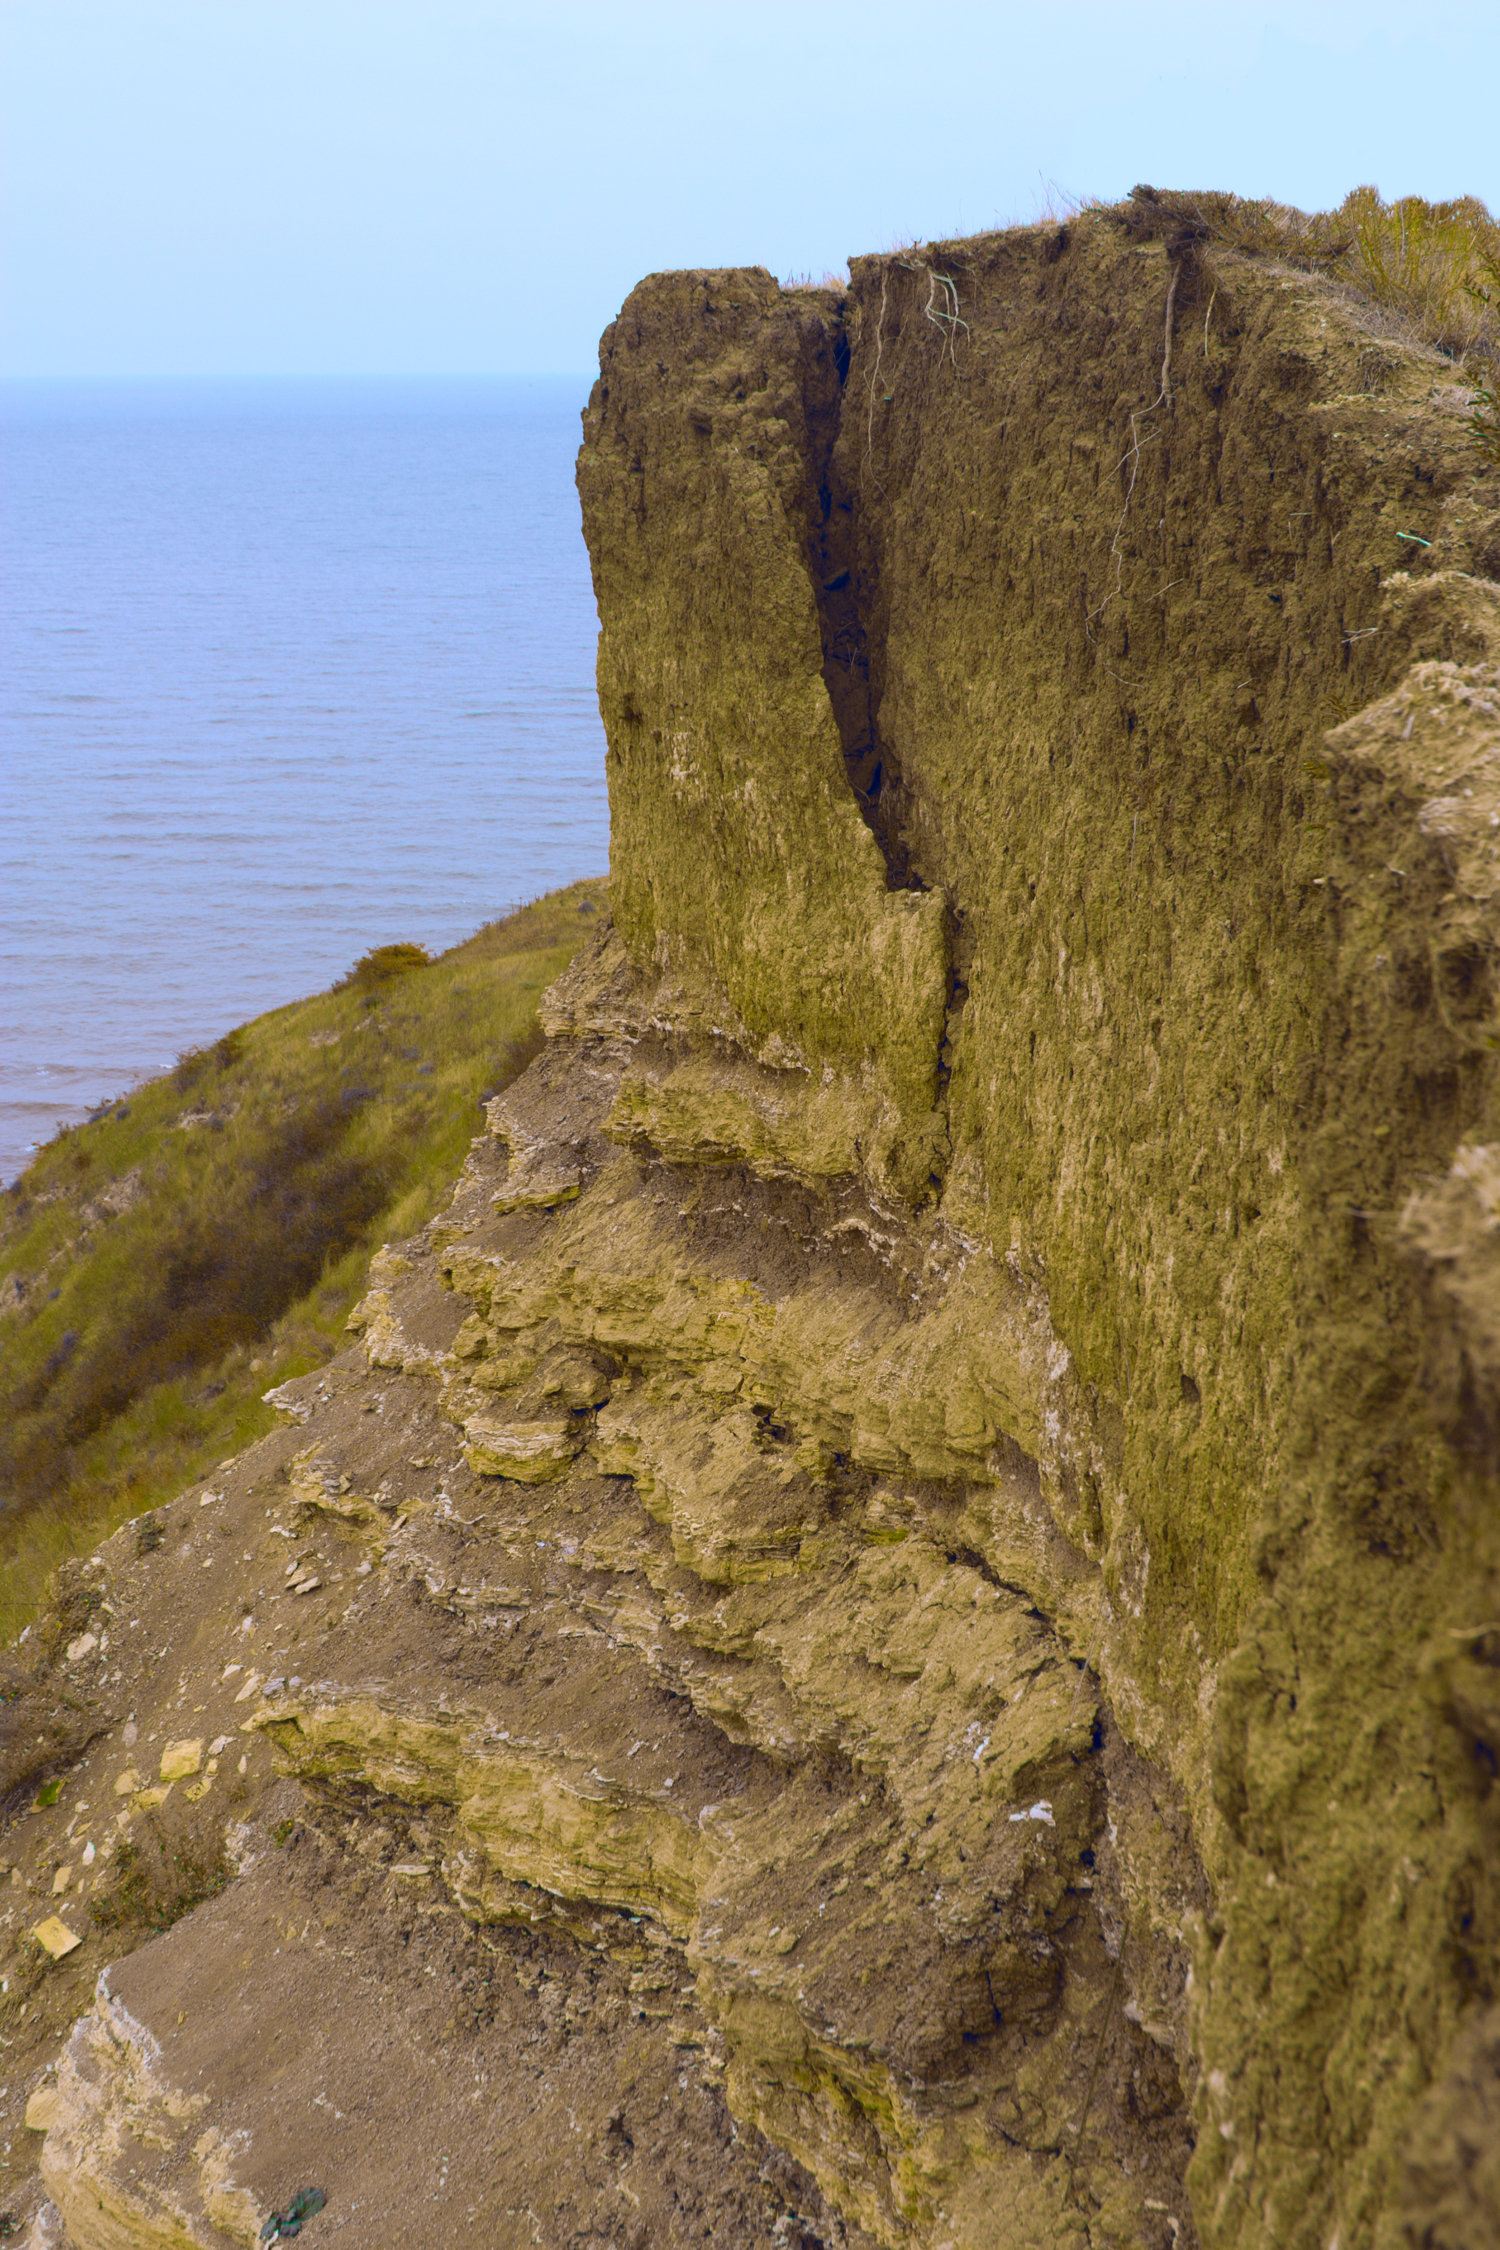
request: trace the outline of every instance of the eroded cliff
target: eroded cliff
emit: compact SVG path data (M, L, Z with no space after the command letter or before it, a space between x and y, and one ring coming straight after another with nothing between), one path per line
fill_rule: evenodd
M1442 355L1393 338L1339 285L1212 244L1144 208L856 262L848 295L782 290L761 271L653 276L606 335L579 470L598 598L613 821L612 920L548 996L546 1053L492 1108L449 1213L380 1261L347 1358L279 1392L290 1426L240 1459L156 1552L121 1534L69 1598L129 1618L55 1666L75 1681L78 1818L119 1790L117 1832L235 1819L218 1894L107 1973L36 2107L53 2205L76 2245L241 2240L316 2167L333 2226L372 2242L397 2207L406 2239L1011 2246L1488 2245L1500 2231L1496 1872L1500 1719L1495 899L1500 877L1500 484ZM137 1733L198 1739L194 1779L124 1765L123 1704ZM51 1812L38 1807L8 1845L22 1885L47 1872ZM140 1653L177 1645L182 1679L154 1681ZM304 2003L319 2019L288 2062L283 2029ZM110 1960L108 1916L75 1959Z

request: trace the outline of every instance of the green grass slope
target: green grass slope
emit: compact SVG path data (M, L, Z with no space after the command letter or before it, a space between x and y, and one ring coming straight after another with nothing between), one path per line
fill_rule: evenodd
M418 947L382 947L330 992L264 1015L49 1142L0 1201L0 1639L10 1638L32 1614L48 1572L66 1555L88 1552L124 1519L164 1501L275 1423L264 1390L331 1357L378 1244L418 1229L440 1206L483 1116L480 1101L513 1078L537 1050L536 1001L574 953L605 900L603 880L579 883L526 907L429 963Z

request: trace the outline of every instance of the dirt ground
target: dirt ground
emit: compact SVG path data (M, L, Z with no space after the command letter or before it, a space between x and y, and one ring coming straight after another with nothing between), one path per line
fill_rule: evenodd
M354 1789L311 1803L246 1723L245 1683L274 1662L290 1685L346 1667L377 1606L381 1668L445 1696L522 1666L424 1599L384 1593L353 1532L331 1525L312 1540L286 1538L283 1468L304 1441L289 1427L222 1472L208 1490L114 1539L72 1597L97 1645L31 1671L15 1662L5 1709L10 1801L31 1794L35 1758L97 1732L61 1775L55 1803L29 1803L5 1835L1 2240L20 2238L45 2206L37 2166L43 2136L23 2123L30 2096L47 2109L62 2044L99 1994L141 2028L157 2074L192 2110L115 2150L103 2132L80 2162L79 2179L112 2182L143 2212L180 2211L215 2241L192 2148L207 2128L235 2149L235 2181L267 2215L308 2185L326 2193L317 2233L364 2242L512 2242L657 2244L858 2241L829 2220L814 2183L726 2110L713 2032L693 2002L691 1977L628 1917L615 1916L610 1950L583 1951L517 1895L518 1921L476 1929L452 1901L420 1809ZM433 1417L430 1388L400 1382L402 1447L451 1457L453 1432ZM198 1745L199 1771L166 1787L159 1778L164 1751L182 1741ZM317 1558L325 1582L308 1597L285 1592L286 1558ZM52 1915L82 1942L54 1963L30 1937ZM483 1495L479 1480L444 1458L468 1505ZM359 1381L353 1367L323 1377L325 1393ZM98 2091L100 2075L80 2034L83 2077ZM371 1438L388 1460L389 1424Z

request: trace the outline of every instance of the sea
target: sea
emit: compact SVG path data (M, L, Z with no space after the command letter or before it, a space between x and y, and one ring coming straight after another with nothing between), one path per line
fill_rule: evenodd
M0 1175L8 1184L55 1130L253 1015L325 988L371 946L406 939L438 951L541 892L608 868L604 745L593 685L597 620L572 476L587 376L550 378L0 384L3 807L0 811Z

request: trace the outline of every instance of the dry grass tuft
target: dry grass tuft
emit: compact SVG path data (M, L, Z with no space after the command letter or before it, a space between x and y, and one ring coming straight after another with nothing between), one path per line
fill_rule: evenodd
M1500 227L1480 199L1468 197L1435 204L1410 196L1385 205L1374 187L1354 189L1337 214L1353 233L1350 279L1372 301L1410 321L1419 333L1460 362L1474 356L1500 364Z
M808 269L787 275L781 284L783 289L792 293L804 293L845 295L851 285L847 267L837 272L826 269L818 279Z

